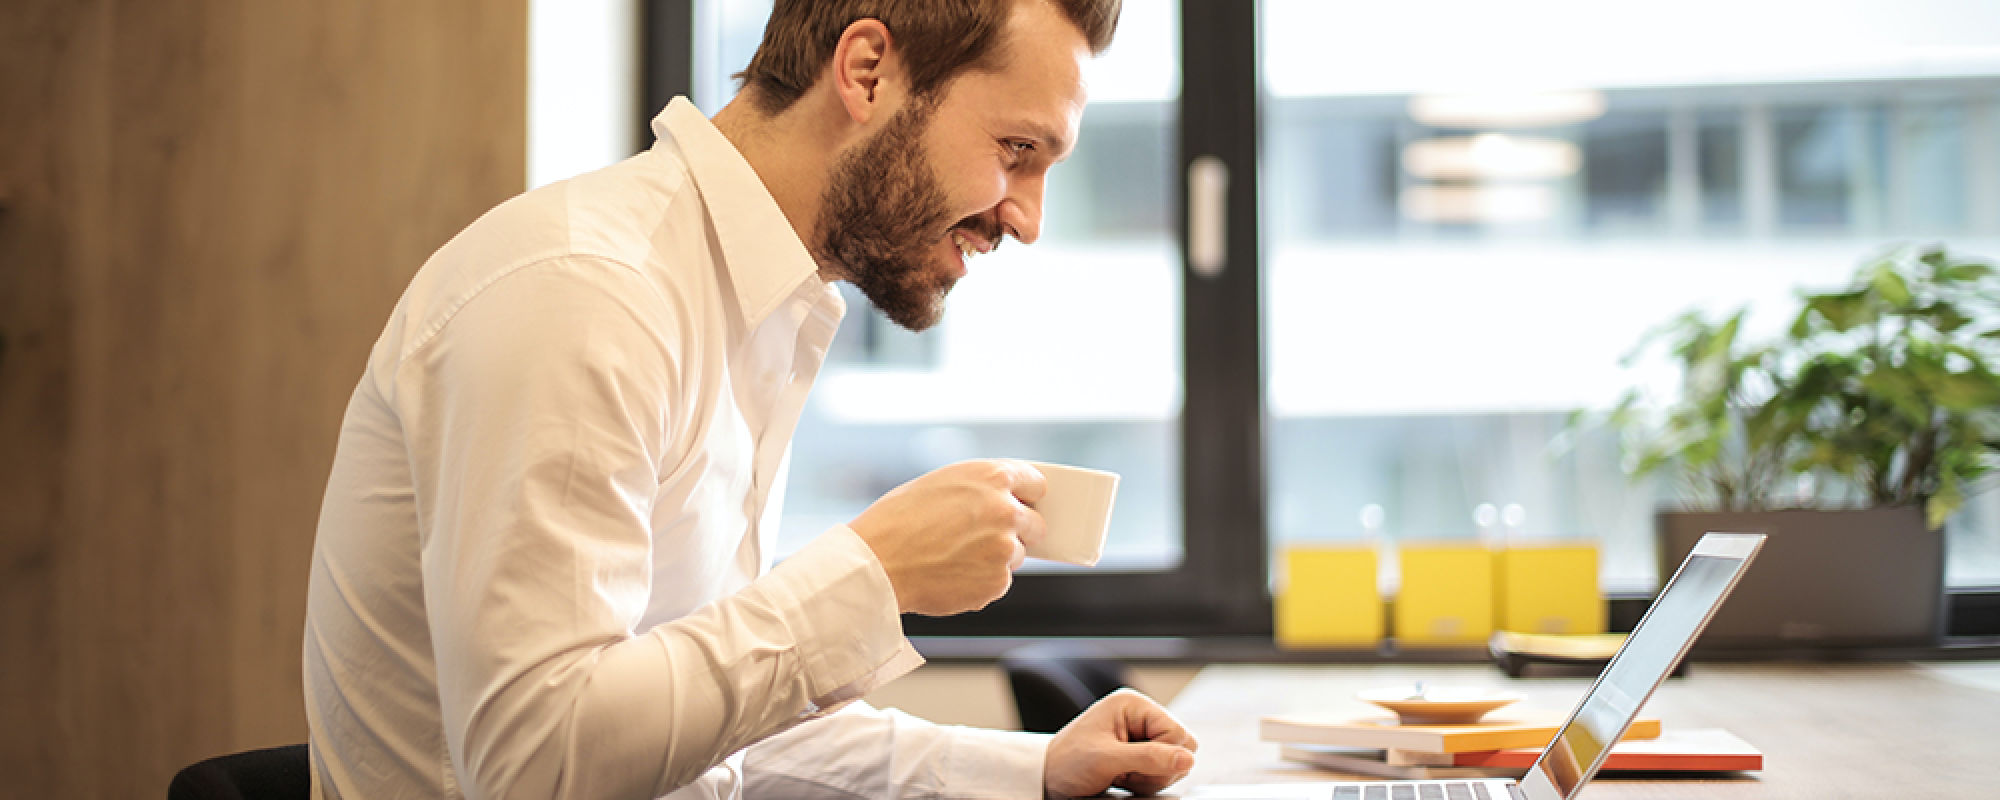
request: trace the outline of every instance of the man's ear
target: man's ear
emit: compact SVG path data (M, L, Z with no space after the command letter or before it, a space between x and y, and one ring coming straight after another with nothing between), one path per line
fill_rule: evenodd
M839 40L830 66L830 77L847 113L855 123L865 125L880 110L893 105L885 95L884 80L892 66L890 55L892 40L889 30L878 19L864 18L849 24Z

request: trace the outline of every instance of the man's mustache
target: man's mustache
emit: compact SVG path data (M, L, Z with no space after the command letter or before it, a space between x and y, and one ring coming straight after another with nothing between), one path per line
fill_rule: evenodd
M981 214L967 218L952 226L952 230L963 230L974 234L990 244L990 252L998 249L1005 233L1004 226L996 219L990 219Z

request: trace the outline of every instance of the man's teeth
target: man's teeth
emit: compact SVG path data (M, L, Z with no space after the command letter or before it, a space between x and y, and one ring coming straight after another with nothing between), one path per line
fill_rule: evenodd
M953 233L953 240L964 256L969 257L979 255L979 251L960 233Z

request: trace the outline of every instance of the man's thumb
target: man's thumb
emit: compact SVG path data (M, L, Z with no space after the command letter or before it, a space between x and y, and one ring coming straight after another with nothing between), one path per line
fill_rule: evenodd
M1176 775L1192 769L1194 762L1194 754L1185 748L1175 745L1157 742L1128 744L1137 751L1130 754L1136 763L1145 765L1145 771L1155 775Z

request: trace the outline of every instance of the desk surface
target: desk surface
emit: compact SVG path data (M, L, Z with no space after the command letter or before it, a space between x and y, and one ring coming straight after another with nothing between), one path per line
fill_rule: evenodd
M1765 752L1764 771L1641 781L1602 775L1582 792L1586 800L1625 798L1860 798L1893 797L2000 798L2000 664L1759 664L1699 663L1690 665L1687 677L1668 680L1647 703L1646 712L1670 728L1725 728ZM1434 686L1496 686L1523 693L1531 706L1569 710L1589 687L1589 678L1507 678L1493 667L1465 665L1300 666L1218 665L1203 669L1170 706L1201 742L1196 767L1183 786L1223 783L1265 783L1359 778L1282 761L1276 744L1258 741L1257 722L1264 715L1310 713L1361 715L1380 711L1353 698L1358 690L1423 680Z

